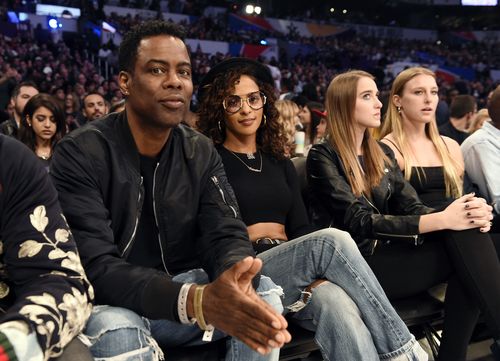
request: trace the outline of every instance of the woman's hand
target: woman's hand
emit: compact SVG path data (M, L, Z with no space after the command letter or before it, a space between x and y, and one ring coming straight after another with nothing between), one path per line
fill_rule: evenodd
M463 230L475 228L480 228L481 233L489 231L491 224L490 222L493 218L492 211L492 207L482 198L475 197L473 193L462 196L452 203L442 212L444 221L447 229L456 230Z

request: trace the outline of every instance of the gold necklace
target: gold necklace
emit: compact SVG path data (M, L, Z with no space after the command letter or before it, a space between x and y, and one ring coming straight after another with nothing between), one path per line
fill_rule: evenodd
M231 154L232 154L242 163L251 171L260 173L262 171L262 167L263 163L262 155L258 149L257 153L259 154L260 158L260 165L258 169L250 166L243 160L234 152L226 148ZM247 156L248 158L248 153ZM254 158L255 160L255 157Z
M38 153L37 151L37 156L42 159L44 160L48 160L50 158L51 154L50 150L47 154L47 152L43 152L43 153L39 151Z

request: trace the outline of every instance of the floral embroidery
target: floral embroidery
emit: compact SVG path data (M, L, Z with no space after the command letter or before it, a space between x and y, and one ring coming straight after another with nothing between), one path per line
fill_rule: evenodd
M93 289L86 277L78 255L75 251L65 251L58 246L68 242L72 236L69 229L59 228L55 232L52 239L45 233L49 222L44 205L35 208L30 217L31 225L42 235L45 242L32 240L26 240L19 247L18 258L35 257L45 248L49 248L48 259L60 261L60 265L63 270L55 270L40 276L55 275L81 280L79 281L86 286L88 293L81 293L76 287L71 287L71 293L53 295L45 292L40 295L32 295L25 298L32 303L22 307L19 312L31 320L36 326L36 330L38 334L45 337L45 352L45 360L60 355L64 346L83 329L86 321L91 314L92 306L91 302L94 297ZM62 218L67 227L66 219Z

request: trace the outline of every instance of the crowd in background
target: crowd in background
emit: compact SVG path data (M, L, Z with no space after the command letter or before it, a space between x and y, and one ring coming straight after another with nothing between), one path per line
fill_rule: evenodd
M282 48L279 59L273 59L269 63L281 71L281 78L288 79L288 90L300 95L306 87L306 96L312 101L323 101L327 85L334 75L348 69L362 69L375 74L383 99L394 77L386 71L387 65L398 61L421 62L421 53L426 53L430 59L438 59L446 66L456 66L474 68L476 80L470 81L459 79L453 84L440 82L440 92L444 100L449 92L456 90L461 94L471 94L477 99L480 109L484 106L488 93L497 85L490 77L490 69L500 62L500 50L490 42L469 42L460 45L440 44L433 42L374 38L349 31L336 37L302 37L292 29L286 34L231 30L228 24L228 13L212 17L201 16L193 23L186 26L188 38L256 44L263 38L270 36L280 40L312 45L319 50L309 55L299 55L289 59ZM48 32L38 28L32 32L20 32L16 38L10 38L0 35L0 110L6 111L9 95L14 83L24 80L33 80L39 87L41 92L51 93L63 102L68 97L80 102L86 93L99 92L111 105L121 100L116 79L117 47L111 43L99 47L99 41L89 30L53 43ZM205 55L200 49L192 49L193 79L195 87L204 74L216 63L229 56L228 54ZM138 16L120 16L113 14L105 19L123 32L143 19ZM6 5L0 7L0 18L5 17ZM108 64L111 72L105 73L103 64Z

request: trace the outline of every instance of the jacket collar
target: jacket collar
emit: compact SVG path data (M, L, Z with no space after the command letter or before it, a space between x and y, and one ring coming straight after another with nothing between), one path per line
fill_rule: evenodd
M116 129L118 136L117 142L119 143L123 151L124 156L139 172L140 164L139 152L129 126L126 111L123 111L118 114L116 121ZM170 136L165 147L172 147L172 143L179 143L184 150L184 156L190 159L195 158L195 139L201 136L200 134L182 123L172 129ZM165 149L160 160L165 160L169 153L168 149Z

